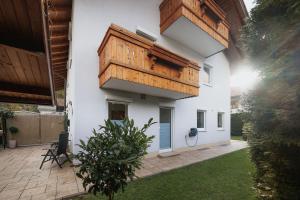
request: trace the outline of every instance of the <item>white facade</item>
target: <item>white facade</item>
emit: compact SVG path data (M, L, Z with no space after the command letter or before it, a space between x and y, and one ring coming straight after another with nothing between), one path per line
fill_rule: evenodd
M155 121L159 122L159 107L172 107L173 115L172 149L175 150L187 147L185 137L188 133L190 128L197 127L197 110L204 110L206 113L206 130L198 133L198 137L197 145L207 145L219 143L227 143L230 139L230 88L229 84L230 70L228 60L222 52L210 57L206 59L194 51L185 47L181 44L160 34L160 19L159 6L162 0L143 1L139 0L73 0L72 28L72 39L70 47L70 57L72 60L72 65L68 72L67 99L68 109L70 121L70 131L73 151L75 154L78 150L77 145L80 139L86 140L92 133L93 128L97 129L108 117L108 99L111 99L128 103L128 117L135 120L136 125L141 126L153 117ZM157 43L173 52L195 61L199 63L201 67L205 63L212 67L212 85L200 84L200 95L196 97L179 100L168 100L156 97L147 96L143 99L140 94L100 89L98 80L99 68L99 61L97 50L111 22L135 33L137 27L141 27L157 36ZM148 130L147 134L156 136L148 151L155 153L159 152L159 124L157 123ZM224 113L224 129L217 129L217 115L218 111ZM188 144L194 144L197 138L191 138ZM192 41L195 39L190 36Z

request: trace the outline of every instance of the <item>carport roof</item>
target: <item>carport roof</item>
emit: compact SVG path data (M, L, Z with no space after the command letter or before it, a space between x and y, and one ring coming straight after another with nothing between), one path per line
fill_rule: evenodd
M68 37L69 23L71 19L71 12L72 0L0 0L0 102L24 103L35 104L50 105L55 104L54 90L63 89L67 72L66 67L68 59L69 42Z

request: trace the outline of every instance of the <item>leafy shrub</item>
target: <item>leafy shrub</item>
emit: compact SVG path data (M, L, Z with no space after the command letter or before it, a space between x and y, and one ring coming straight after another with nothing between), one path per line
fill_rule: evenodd
M74 157L80 161L79 170L77 176L83 179L83 185L85 189L94 194L98 192L107 196L111 200L120 189L124 190L128 180L132 180L135 176L135 171L141 167L143 157L146 153L147 148L154 137L155 136L148 137L145 133L150 126L154 123L152 118L140 129L134 126L134 120L125 119L122 125L117 124L107 119L104 126L100 126L99 132L93 129L93 135L88 139L87 143L81 140L79 146L82 150Z
M11 134L15 134L18 133L19 129L13 126L9 128L9 130Z
M261 199L279 199L296 200L300 199L300 111L300 61L299 57L300 53L300 34L299 30L300 20L300 0L279 1L281 0L259 0L256 7L251 12L251 16L242 30L242 39L243 45L255 69L261 72L261 80L254 90L250 93L244 106L249 114L249 122L252 123L252 130L248 136L250 147L252 160L256 167L255 186Z
M248 140L248 137L252 134L253 128L252 129L252 124L251 122L248 122L244 123L242 131L242 134L243 140Z

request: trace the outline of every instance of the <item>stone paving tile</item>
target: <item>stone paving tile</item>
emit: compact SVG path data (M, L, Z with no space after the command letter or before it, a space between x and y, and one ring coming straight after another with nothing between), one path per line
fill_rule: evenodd
M51 164L51 162L45 163L42 169L40 171L39 166L42 160L41 155L44 151L45 146L34 146L30 147L24 147L13 149L0 150L0 200L50 200L61 199L62 197L78 193L83 192L82 181L75 174L78 169L71 167L69 163L66 163L61 170L55 163ZM247 147L247 143L240 141L231 141L231 144L218 146L209 148L183 152L175 156L162 158L156 157L147 158L143 161L143 165L141 169L137 171L137 177L143 177L171 170L218 156Z

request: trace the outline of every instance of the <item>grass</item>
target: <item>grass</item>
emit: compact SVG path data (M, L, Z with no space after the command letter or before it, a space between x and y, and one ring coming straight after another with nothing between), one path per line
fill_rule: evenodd
M234 140L243 140L242 136L237 136L231 135L231 139Z
M118 193L115 199L120 200L186 200L184 199L193 200L228 200L248 200L255 199L255 193L252 188L252 180L251 175L254 171L254 167L250 161L247 148L245 149L222 156L185 167L131 182L126 189L124 193ZM86 195L77 198L77 200L101 200L107 199L100 195L96 197L92 195Z

